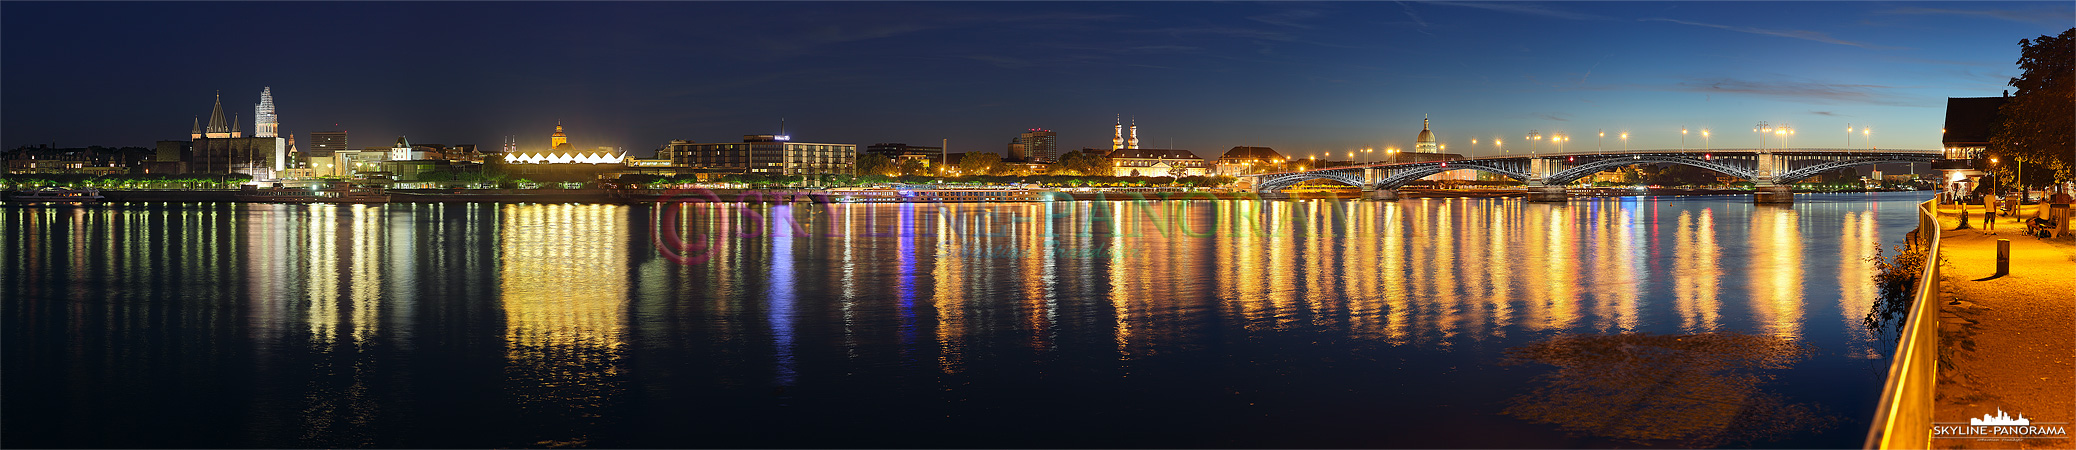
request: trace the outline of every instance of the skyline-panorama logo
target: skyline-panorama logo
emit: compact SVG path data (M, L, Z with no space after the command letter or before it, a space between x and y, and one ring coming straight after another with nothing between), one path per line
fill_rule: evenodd
M1971 419L1964 425L1960 422L1933 422L1933 438L1971 438L1979 440L1997 440L2014 441L2024 439L2068 439L2067 422L2035 422L2021 413L2014 415L1998 408L1995 414L1984 414L1980 417Z

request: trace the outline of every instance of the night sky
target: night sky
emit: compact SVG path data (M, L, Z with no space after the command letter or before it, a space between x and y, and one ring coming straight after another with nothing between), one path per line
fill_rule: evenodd
M282 126L306 148L310 131L349 130L353 147L385 146L402 134L419 143L496 145L513 134L525 149L541 149L559 119L577 147L618 146L642 157L670 139L735 143L743 134L775 133L782 117L797 142L934 144L949 138L950 151L997 151L1027 127L1056 130L1063 149L1108 146L1114 116L1137 119L1144 148L1188 148L1208 158L1236 145L1268 146L1297 156L1362 147L1411 147L1425 114L1450 152L1485 156L1498 136L1509 150L1527 150L1526 132L1569 133L1568 150L1590 150L1601 128L1608 148L1621 148L1616 132L1631 131L1631 148L1678 148L1681 128L1714 131L1713 147L1754 147L1760 140L1750 129L1760 120L1797 127L1791 147L1843 147L1846 124L1873 126L1875 146L1937 149L1946 97L1997 96L2017 70L2018 40L2057 33L2076 24L2076 6L2065 2L1846 2L1252 3L1144 2L932 3L485 3L0 3L0 145L151 146L155 140L184 140L198 115L205 123L216 91L247 133L261 87L272 86Z

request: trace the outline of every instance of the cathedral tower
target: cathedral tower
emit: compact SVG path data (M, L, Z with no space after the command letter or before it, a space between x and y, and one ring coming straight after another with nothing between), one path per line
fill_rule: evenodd
M278 119L276 115L270 87L264 87L261 96L260 104L256 105L255 128L253 136L264 138L277 137L278 125Z

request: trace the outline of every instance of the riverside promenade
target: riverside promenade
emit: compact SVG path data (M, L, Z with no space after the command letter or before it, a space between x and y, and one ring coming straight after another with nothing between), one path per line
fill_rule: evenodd
M1983 229L1981 205L1969 205L1969 229L1954 230L1959 223L1960 206L1941 205L1939 219L1942 225L1941 246L1944 257L1940 327L1941 356L1934 405L1934 422L1967 424L1970 419L2003 413L2029 418L2034 425L2053 423L2066 429L2076 425L2076 240L2067 235L2050 240L2025 235L2022 221L1999 217L1993 236ZM2076 448L2076 438L1968 437L1932 439L1933 448L2058 448ZM2011 240L2009 274L1995 277L1998 239ZM2040 205L2027 205L2018 216L2029 219Z

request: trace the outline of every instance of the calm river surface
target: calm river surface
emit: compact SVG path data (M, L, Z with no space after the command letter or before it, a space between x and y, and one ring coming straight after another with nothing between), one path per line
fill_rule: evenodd
M1511 199L1415 199L1398 202L1246 201L820 205L391 204L387 205L156 204L2 208L4 423L7 447L1589 447L1656 445L1858 447L1877 398L1892 340L1859 323L1877 293L1868 279L1875 246L1900 243L1923 193L1801 195L1792 206L1752 205L1748 196L1588 199L1550 206Z

